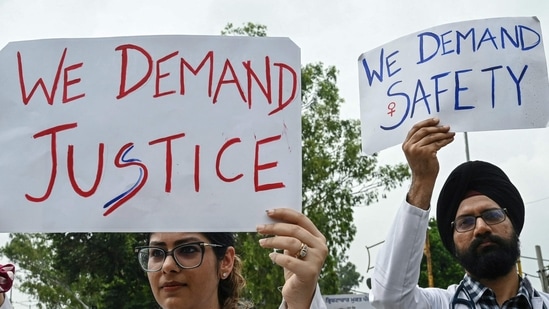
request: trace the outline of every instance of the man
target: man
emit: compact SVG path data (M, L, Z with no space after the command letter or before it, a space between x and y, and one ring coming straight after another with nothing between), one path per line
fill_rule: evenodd
M439 167L437 151L452 142L455 135L448 126L439 126L439 119L428 119L415 125L409 132L402 146L412 173L412 182L405 201L400 208L383 248L378 256L373 276L370 300L374 308L518 308L549 309L549 294L534 290L527 278L520 278L517 273L516 262L520 254L518 237L524 222L524 204L518 191L501 169L489 163L480 161L468 162L459 166L452 172L442 188L437 205L437 222L443 244L456 258L464 268L466 273L461 283L452 285L446 289L417 287L429 214L430 203Z

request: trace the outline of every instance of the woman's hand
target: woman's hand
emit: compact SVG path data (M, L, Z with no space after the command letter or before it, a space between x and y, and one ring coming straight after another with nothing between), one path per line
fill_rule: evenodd
M281 208L267 211L267 215L278 223L261 225L257 227L257 232L266 235L275 235L275 237L260 239L260 245L265 248L280 249L284 252L273 252L268 255L273 262L283 267L286 281L282 289L282 294L287 304L290 309L310 308L311 302L314 295L320 273L328 252L326 239L309 218L293 209Z

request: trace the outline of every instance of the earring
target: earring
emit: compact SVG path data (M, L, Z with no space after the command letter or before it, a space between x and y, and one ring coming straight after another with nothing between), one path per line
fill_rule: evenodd
M223 273L222 275L222 279L225 279L227 277L227 273Z

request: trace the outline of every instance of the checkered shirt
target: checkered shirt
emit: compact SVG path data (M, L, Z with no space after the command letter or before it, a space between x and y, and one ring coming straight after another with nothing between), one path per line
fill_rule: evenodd
M466 275L461 283L470 296L472 301L483 309L492 309L496 308L507 309L524 309L533 308L532 305L531 300L533 296L537 296L537 292L532 287L529 281L519 277L519 288L517 294L509 300L505 301L501 308L496 301L496 297L493 291L467 275ZM547 309L544 303L543 308Z

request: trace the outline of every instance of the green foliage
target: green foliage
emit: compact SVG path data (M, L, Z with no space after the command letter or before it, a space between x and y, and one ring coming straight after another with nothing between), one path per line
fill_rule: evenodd
M356 266L350 262L348 262L344 265L339 265L339 268L337 272L339 275L340 280L340 284L339 293L344 294L348 294L352 293L352 289L356 287L358 282L360 282L363 280L363 276L356 270Z
M369 205L384 196L385 192L397 187L410 176L407 166L403 164L379 166L376 155L361 156L360 124L357 119L340 119L340 107L343 102L337 86L337 71L335 67L317 63L304 66L301 73L302 107L302 187L302 203L303 211L326 237L330 253L325 263L319 283L323 294L347 293L363 279L345 254L357 232L353 222L353 207ZM69 234L13 234L10 241L0 252L29 273L21 284L21 290L34 296L49 308L88 308L91 304L101 308L152 308L156 306L145 276L138 265L132 250L133 246L145 237L138 234L73 233ZM243 260L243 271L248 283L244 297L254 302L258 309L278 308L282 296L275 288L284 284L283 271L268 258L268 251L258 245L259 235L252 233L239 233L237 239L237 251ZM266 26L248 23L242 27L226 26L222 33L255 36L266 36Z
M244 24L240 27L235 27L232 23L228 23L225 27L221 32L221 35L238 35L254 37L263 37L267 36L267 28L265 25L257 24L250 22Z
M435 287L443 288L447 288L449 285L459 283L463 278L465 272L451 253L446 250L441 241L437 225L435 219L431 218L429 222L429 231L428 229L429 236L434 284ZM426 258L424 257L421 263L421 270L419 282L419 286L424 287L428 287L427 266Z
M20 269L26 269L27 276L20 279L20 289L27 294L35 296L41 309L43 305L47 308L88 308L95 305L98 309L109 308L155 308L156 304L150 290L146 276L137 263L133 250L133 246L144 239L144 235L140 234L110 233L72 233L68 234L10 234L10 241L0 252L18 265Z

